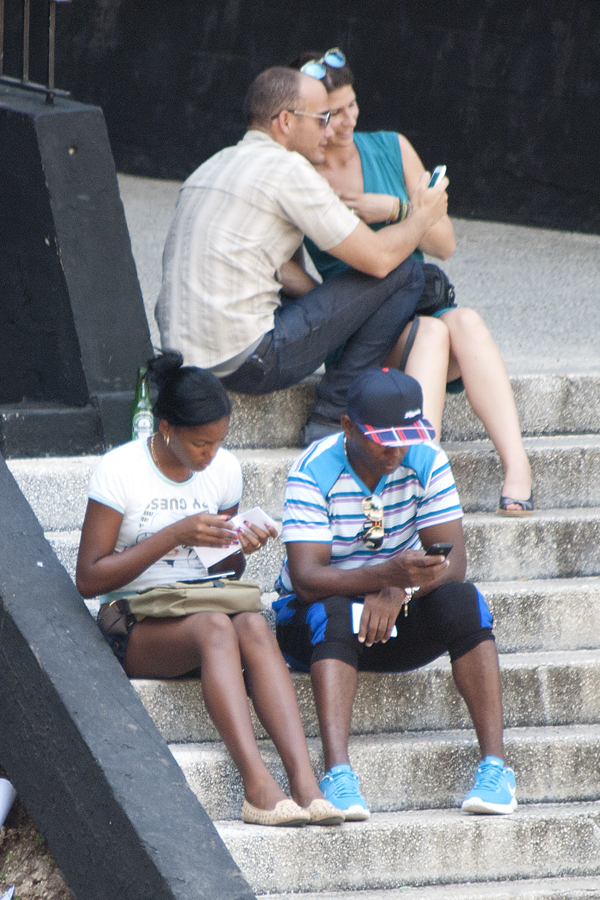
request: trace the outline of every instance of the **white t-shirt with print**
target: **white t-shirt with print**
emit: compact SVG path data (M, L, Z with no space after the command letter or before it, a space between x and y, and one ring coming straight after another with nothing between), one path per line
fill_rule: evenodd
M242 477L240 463L229 451L220 448L210 465L184 482L175 482L167 478L155 465L146 440L136 440L115 448L103 457L90 479L88 497L123 514L115 551L120 552L142 541L169 525L187 516L203 512L214 514L238 505L242 491ZM132 581L106 598L109 599L139 590L180 581L192 581L206 574L205 568L192 548L179 546L152 565Z

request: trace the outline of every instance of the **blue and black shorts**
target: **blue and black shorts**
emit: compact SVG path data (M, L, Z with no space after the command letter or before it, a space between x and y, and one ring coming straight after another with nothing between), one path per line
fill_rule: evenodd
M352 631L351 604L363 597L332 596L309 605L303 604L293 595L284 597L275 602L277 639L285 659L295 669L308 672L312 663L324 659L338 659L362 671L397 672L415 670L448 652L453 662L485 640L494 640L492 615L480 591L473 584L453 582L443 585L424 596L414 595L409 604L407 617L402 610L396 621L398 636L366 648Z

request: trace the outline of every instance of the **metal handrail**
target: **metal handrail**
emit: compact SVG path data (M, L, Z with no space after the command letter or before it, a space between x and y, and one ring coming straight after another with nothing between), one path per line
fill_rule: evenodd
M49 0L48 33L48 67L47 84L40 84L29 80L30 34L30 6L31 0L23 0L23 33L22 72L21 79L4 74L4 0L0 0L0 82L16 85L34 91L46 93L46 103L52 103L56 95L68 97L71 93L54 87L55 52L56 3L72 2L69 0Z

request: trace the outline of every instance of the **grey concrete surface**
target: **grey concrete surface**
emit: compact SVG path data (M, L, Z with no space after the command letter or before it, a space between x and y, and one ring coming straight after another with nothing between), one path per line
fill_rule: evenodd
M160 341L153 311L160 285L162 268L162 254L165 240L174 211L180 182L166 181L119 174L118 179L121 196L124 205L127 223L131 239L133 254L142 291L153 344L160 347Z
M359 774L362 794L367 798L371 812L388 812L411 809L457 808L472 785L473 774L479 758L475 736L469 729L451 731L366 735L353 737L350 754L354 770ZM568 726L505 730L506 761L517 772L520 803L550 803L595 800L600 786L598 763L600 740L600 725ZM238 771L220 743L171 744L170 748L197 797L213 819L238 819L243 797L243 786ZM289 789L283 766L271 742L260 742L261 754L283 790ZM314 771L321 771L323 764L319 739L309 739L309 750Z
M588 877L573 877L512 880L505 882L495 882L429 885L425 886L403 886L398 889L355 891L344 891L342 900L591 900L600 896L600 878L596 875ZM300 899L297 894L285 893L269 894L269 900L341 900L339 893L322 892L316 893L304 893Z
M576 651L548 651L502 654L500 661L506 728L596 724L600 722L600 649ZM441 658L420 669L405 673L385 673L361 672L353 711L351 735L376 735L408 732L465 729L472 733L468 712L454 685L449 660ZM217 740L217 734L207 715L202 699L200 680L192 677L173 681L134 679L132 683L163 736L171 744ZM309 675L294 673L293 678L306 735L312 737L318 736L318 725ZM258 736L265 738L265 732L255 723Z
M354 769L360 775L362 791L372 812L386 812L410 809L457 807L471 786L474 769L479 759L474 735L467 731L444 731L356 737L352 742L351 756ZM600 740L600 725L525 729L507 729L505 737L506 760L518 772L520 801L530 803L596 800L598 788L598 747ZM238 817L243 797L242 781L222 745L214 744L175 744L170 747L193 791L213 819L234 819ZM261 742L261 754L283 789L288 790L284 769L272 745ZM318 772L322 766L319 740L310 739L309 748L313 766ZM547 762L547 769L539 766L540 756Z
M429 883L460 882L472 880L475 873L480 880L597 874L600 867L600 802L570 804L533 804L521 807L509 817L499 816L467 817L458 810L420 810L392 813L377 813L357 828L354 823L347 823L338 828L309 828L301 830L302 854L297 852L299 838L293 829L270 829L229 821L216 823L221 836L255 891L263 893L285 890L301 891L388 888L421 883L425 872Z
M459 304L477 309L484 317L501 350L510 373L550 372L568 374L600 370L600 236L460 219L454 219L457 247L454 256L442 265L455 285ZM158 341L153 311L160 284L162 248L175 206L179 183L119 175L119 184L153 340Z

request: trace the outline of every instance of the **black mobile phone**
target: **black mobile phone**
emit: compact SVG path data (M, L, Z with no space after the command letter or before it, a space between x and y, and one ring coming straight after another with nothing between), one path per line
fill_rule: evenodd
M432 544L426 551L426 555L432 556L433 555L438 555L442 556L447 557L453 547L453 543L445 543L441 542Z
M440 165L435 168L431 176L428 186L428 188L435 186L440 179L445 176L446 170L446 165Z

